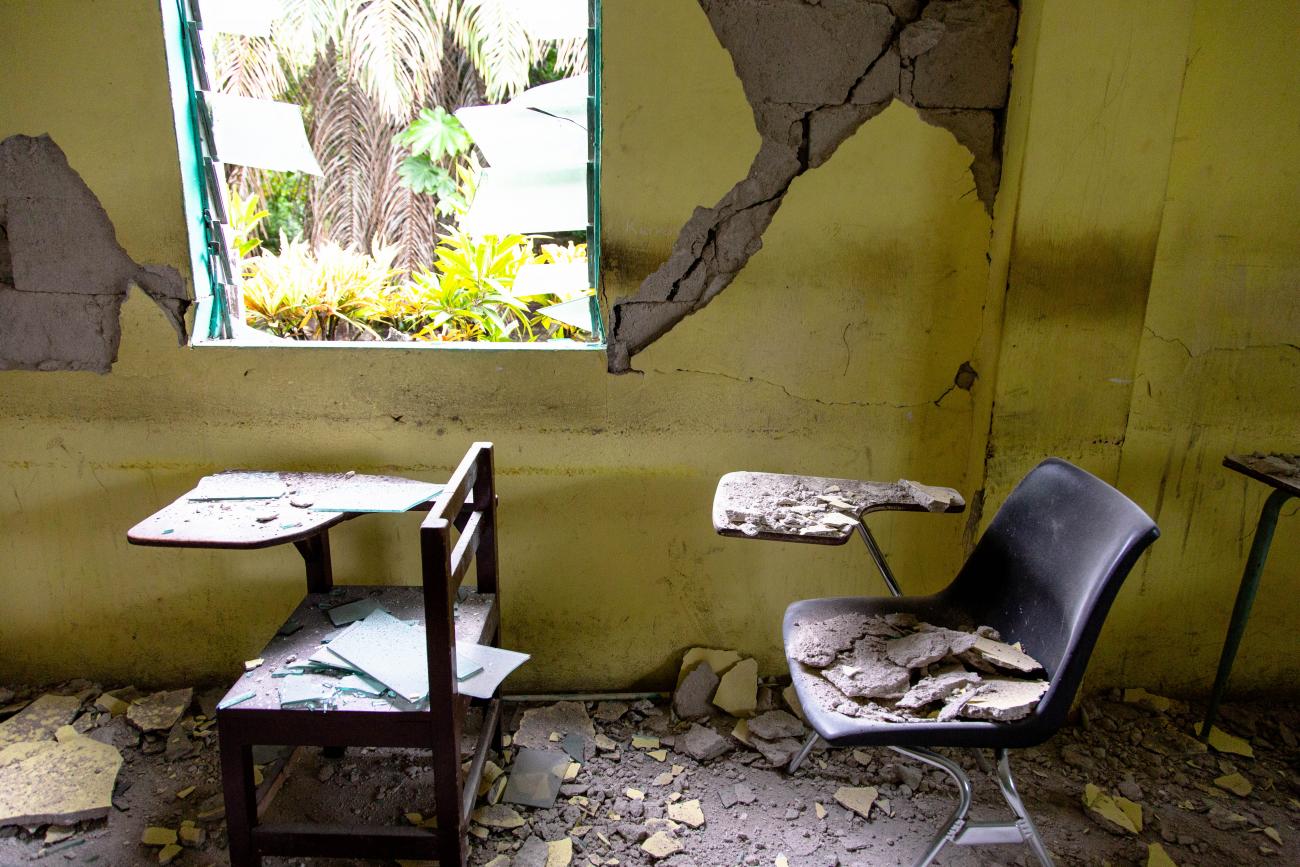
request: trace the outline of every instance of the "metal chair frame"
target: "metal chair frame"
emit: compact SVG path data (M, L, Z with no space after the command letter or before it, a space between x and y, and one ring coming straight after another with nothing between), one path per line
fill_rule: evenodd
M1017 844L1027 845L1039 862L1046 867L1052 867L1054 862L1017 789L1010 766L1009 751L1006 747L995 748L996 772L991 768L982 749L970 747L979 766L994 776L1003 798L1015 817L1012 821L970 821L968 815L972 803L973 785L969 776L958 762L927 748L881 744L906 757L943 771L957 786L959 803L915 862L916 867L927 867L947 845L984 845ZM879 545L861 515L857 529L891 596L902 597L901 589ZM1152 523L1143 537L1135 541L1127 553L1127 564L1120 569L1121 579L1136 558L1159 534ZM815 730L808 738L788 766L788 773L795 773L822 738ZM1050 461L1065 466L1061 461Z

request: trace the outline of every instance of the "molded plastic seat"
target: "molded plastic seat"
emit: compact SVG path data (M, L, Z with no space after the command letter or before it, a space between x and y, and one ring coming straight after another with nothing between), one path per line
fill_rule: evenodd
M1047 459L1027 475L1003 505L950 586L932 596L822 598L794 603L786 612L782 634L788 648L796 623L819 620L850 611L868 613L909 612L935 625L962 626L990 625L1009 642L1019 641L1044 667L1051 681L1048 690L1031 716L1013 723L970 721L907 724L871 722L824 709L808 688L808 677L820 677L790 658L796 689L811 727L833 745L961 746L991 748L1026 747L1046 741L1063 724L1110 606L1136 560L1160 534L1155 524L1137 505L1111 486L1061 459Z
M959 787L960 804L915 864L928 865L947 844L1027 843L1044 866L1052 860L1015 788L1006 750L1040 744L1052 736L1064 722L1112 602L1137 559L1159 535L1158 528L1140 508L1112 486L1055 457L1033 469L1006 500L955 579L943 590L931 596L825 598L798 602L787 608L782 634L793 679L807 721L816 734L790 765L794 772L820 736L834 746L885 746L945 771ZM851 612L870 614L907 612L935 625L966 628L987 625L996 628L1006 642L1022 642L1025 650L1043 665L1049 679L1049 689L1029 716L1014 722L973 721L886 723L848 716L822 706L815 692L821 675L789 656L797 625ZM971 782L957 762L930 751L932 747L992 748L998 752L998 785L1017 819L1013 822L969 822L966 818L971 802Z

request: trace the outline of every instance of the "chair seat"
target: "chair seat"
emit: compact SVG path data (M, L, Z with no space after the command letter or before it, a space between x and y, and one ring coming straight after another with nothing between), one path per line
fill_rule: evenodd
M826 707L819 696L835 688L814 669L786 655L792 678L807 723L832 746L865 746L1019 748L1036 745L1047 740L1054 730L1035 714L1013 722L993 722L973 720L895 723L873 721L844 714ZM803 600L788 606L783 623L783 643L789 649L799 625L820 621L843 614L881 615L906 612L934 625L970 629L978 626L937 596L915 597L846 597ZM1042 701L1049 699L1055 687L1054 682Z
M290 663L304 663L324 645L321 640L340 628L333 625L325 609L350 601L372 598L397 619L424 622L423 592L420 587L339 586L334 593L307 594L277 633L261 652L262 665L238 678L223 700L223 704L251 691L253 697L223 709L220 714L280 710L279 687L291 678L309 675L273 676ZM455 620L457 642L487 643L495 633L499 615L496 595L468 593L459 598ZM427 708L427 702L415 705L398 698L374 698L362 695L340 695L335 709L323 715L386 714L419 713ZM292 713L310 713L321 715L321 711L293 710ZM426 718L424 724L426 741L428 737Z

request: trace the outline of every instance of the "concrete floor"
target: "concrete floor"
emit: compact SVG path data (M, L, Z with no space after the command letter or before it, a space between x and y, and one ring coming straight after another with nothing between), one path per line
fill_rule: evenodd
M819 751L791 778L737 740L726 755L704 763L687 756L666 702L629 704L578 705L578 717L595 714L592 730L614 741L614 749L588 748L589 755L552 809L514 807L523 823L514 829L478 828L471 863L475 865L579 864L754 865L909 865L954 802L953 789L937 771L927 771L885 749ZM1022 794L1052 853L1063 864L1148 864L1149 844L1159 843L1176 864L1300 864L1300 755L1294 733L1300 726L1300 706L1233 704L1224 712L1223 728L1248 739L1256 757L1196 751L1189 734L1199 708L1161 712L1121 700L1118 693L1089 697L1077 721L1044 746L1015 753L1013 765ZM189 865L227 864L220 800L215 736L193 738L193 755L168 759L161 738L141 738L121 721L89 713L79 726L123 745L115 808L106 819L83 822L45 853L47 828L0 828L0 865L22 864L41 857L48 863L126 865L158 863L159 848L140 843L146 826L176 828L187 819L203 830L203 842L184 848L173 863ZM264 790L288 767L267 819L403 823L409 813L432 814L431 774L425 757L413 751L355 750L331 760L314 750L301 750L286 761L267 751ZM1089 781L1109 795L1126 795L1142 806L1143 828L1137 833L1109 830L1086 812L1081 798ZM1034 863L1022 846L948 850L937 863L950 865ZM1005 814L995 787L962 755L977 782L976 818L999 818ZM879 799L867 820L836 803L837 790L873 786ZM641 844L655 831L663 831L681 850L657 861ZM1226 791L1213 781L1235 771L1247 779L1253 790L1244 797ZM670 818L696 798L705 823L697 828ZM634 734L659 737L665 760L631 743ZM528 708L509 704L507 730L514 730ZM735 721L720 715L709 723L727 736ZM269 865L298 864L298 859L267 859Z

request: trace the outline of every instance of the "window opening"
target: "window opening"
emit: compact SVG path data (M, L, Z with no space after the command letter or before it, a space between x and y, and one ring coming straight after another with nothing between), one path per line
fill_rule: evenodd
M171 52L174 85L190 96L184 105L177 99L178 127L194 152L187 157L187 209L192 212L197 301L195 343L337 345L341 341L411 346L601 348L605 335L598 305L599 211L600 0L309 0L277 7L262 0L162 0L176 3L179 53Z

